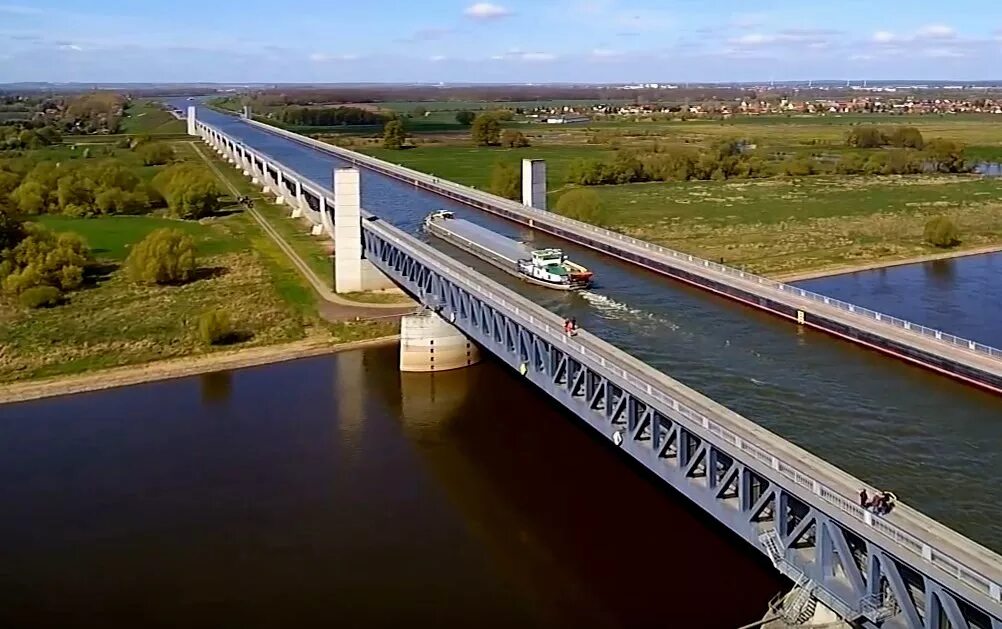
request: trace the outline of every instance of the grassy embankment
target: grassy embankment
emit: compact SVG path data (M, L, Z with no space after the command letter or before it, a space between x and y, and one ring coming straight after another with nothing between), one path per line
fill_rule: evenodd
M334 289L333 264L334 253L331 241L327 235L315 236L311 235L308 222L304 219L291 217L290 207L286 205L277 205L271 201L271 197L264 196L240 171L221 159L214 153L203 151L220 169L224 176L240 193L253 199L257 210L328 287ZM398 291L387 292L355 292L343 294L344 299L362 303L405 304L410 302L409 298Z
M631 184L593 187L608 209L610 227L641 238L764 273L780 274L906 259L942 252L922 242L923 225L932 216L947 215L959 226L963 241L958 250L1002 245L1002 181L973 175L927 175L876 177L824 175L798 178L780 177L759 180L705 181ZM812 154L821 159L835 159L846 150L843 139L850 125L860 122L916 125L926 138L940 137L968 143L967 159L992 160L1002 153L1002 130L995 119L982 116L924 117L849 116L842 118L741 118L725 122L615 122L556 129L531 126L534 146L524 149L476 148L462 138L400 151L363 147L365 153L466 184L486 189L494 162L536 158L547 159L551 205L566 187L567 168L578 157L605 159L624 147L644 148L655 144L706 146L719 138L740 137L751 139L765 155Z
M333 344L393 334L393 326L384 322L326 323L316 315L313 293L280 250L249 217L237 210L198 222L176 220L158 216L118 216L84 218L44 215L36 220L56 230L79 232L88 242L101 270L85 288L70 294L66 303L50 309L26 310L9 299L0 300L0 383L53 376L170 358L208 354L225 348L208 347L198 338L196 320L201 313L212 308L225 308L232 316L238 330L249 338L236 347L254 347L314 337ZM181 286L155 287L132 284L120 268L131 247L153 230L165 226L181 229L193 237L197 245L201 271L197 280ZM182 159L197 159L189 143L177 143L176 148Z

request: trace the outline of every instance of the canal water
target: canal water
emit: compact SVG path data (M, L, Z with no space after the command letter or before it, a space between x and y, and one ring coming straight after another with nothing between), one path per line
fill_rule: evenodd
M462 260L488 276L563 316L575 317L583 327L677 379L847 471L879 487L894 491L902 500L996 551L1002 550L1002 481L1002 398L821 333L810 330L573 245L529 230L369 171L362 171L363 205L372 212ZM420 235L419 225L426 214L440 208L509 236L538 245L560 247L596 273L596 286L587 292L571 294L528 285L432 237ZM202 118L324 185L330 185L332 168L346 165L332 156L266 132L229 117L202 110Z
M1002 253L993 253L891 267L800 282L798 286L989 345L1002 349Z
M398 373L395 346L0 407L0 627L241 627L326 626L351 627L736 627L759 618L783 584L758 552L701 517L682 499L502 366L489 361L470 369L432 375Z

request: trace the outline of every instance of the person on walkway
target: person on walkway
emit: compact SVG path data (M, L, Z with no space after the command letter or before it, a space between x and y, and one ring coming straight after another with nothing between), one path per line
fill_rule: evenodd
M860 506L864 508L868 506L869 501L869 497L867 492L865 488L862 488L859 493Z
M566 333L570 336L573 332L573 328L571 319L565 319L564 322L564 327L565 333Z
M571 336L575 336L578 330L578 326L575 318L572 317L569 321L570 327L570 332Z

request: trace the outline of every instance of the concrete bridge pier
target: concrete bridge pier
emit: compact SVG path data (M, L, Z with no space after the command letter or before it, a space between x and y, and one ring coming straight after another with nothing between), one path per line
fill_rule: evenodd
M293 198L290 202L292 209L291 216L294 218L300 218L304 216L305 209L303 208L308 204L303 194L302 185L300 181L294 178L292 182L295 190Z
M195 105L189 105L187 108L187 134L190 136L197 136L198 134L196 113L197 109Z
M381 272L368 260L362 257L361 203L360 174L356 168L340 168L333 171L334 202L335 292L340 293L388 289L395 286L392 281Z
M400 372L430 372L451 370L469 366L480 362L480 350L474 343L448 321L433 311L427 310L419 313L402 317L400 327Z
M541 159L522 159L522 204L542 210L547 210L546 196L547 192L546 173L546 162Z

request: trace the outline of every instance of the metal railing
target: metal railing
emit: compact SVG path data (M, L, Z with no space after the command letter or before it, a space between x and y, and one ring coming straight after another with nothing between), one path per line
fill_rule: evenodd
M579 231L586 231L629 244L640 249L666 256L786 294L803 298L878 322L885 325L907 331L966 350L994 358L1002 359L1002 350L994 347L811 291L711 261L553 213L540 210L469 187L403 166L325 143L255 121L248 122L268 130L314 146L355 163L415 180L498 208L533 216L538 220L565 225Z
M483 287L495 283L485 280L473 281L464 277L473 271L426 244L408 236L397 236L397 229L378 222L363 221L363 228L407 251L472 294L476 294L556 345L563 347L568 354L590 359L591 367L621 385L626 384L637 397L658 401L654 406L667 417L684 424L695 432L709 433L764 465L862 526L868 526L970 588L996 602L1002 602L1002 587L998 580L994 580L967 565L936 545L868 511L859 505L857 497L844 495L822 483L782 453L772 452L761 436L766 435L785 444L791 449L801 450L739 415L734 416L747 423L740 435L722 422L710 418L686 403L661 390L659 380L668 380L672 386L688 390L685 386L612 345L587 333L571 338L564 331L556 314L524 299L521 306L513 302L518 296L499 286L494 290ZM823 462L806 451L799 451L794 459L802 464L817 460L819 468ZM861 486L862 482L839 470L845 477L845 484ZM585 341L602 349L601 353L587 348ZM334 203L332 193L325 193L328 203ZM962 537L965 542L980 549L976 544ZM678 256L692 257L675 251ZM286 172L296 172L284 166Z

